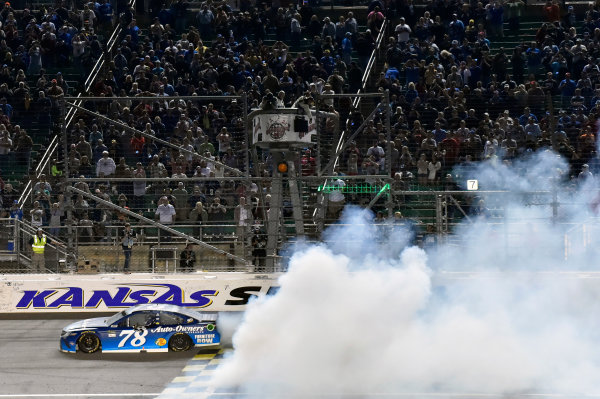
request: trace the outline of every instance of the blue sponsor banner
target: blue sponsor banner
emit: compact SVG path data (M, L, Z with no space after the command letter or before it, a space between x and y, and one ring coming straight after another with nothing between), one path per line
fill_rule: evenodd
M128 308L135 305L149 303L167 304L213 311L241 311L253 297L275 293L278 287L276 276L259 279L250 279L246 276L239 279L232 279L230 275L225 279L186 278L179 281L173 278L164 283L127 281L122 283L74 276L60 281L25 279L0 282L0 286L5 285L0 292L0 313L25 312L76 312L87 311L94 312Z

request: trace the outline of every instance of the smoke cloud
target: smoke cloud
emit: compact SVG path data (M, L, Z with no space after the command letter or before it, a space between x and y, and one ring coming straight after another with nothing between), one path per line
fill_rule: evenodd
M585 246L579 241L578 228L592 217L588 203L596 194L587 186L576 191L567 177L567 165L553 153L543 152L511 165L500 163L484 165L463 178L478 178L482 190L514 189L512 195L484 199L490 208L501 208L501 218L472 219L457 227L454 241L426 250L411 245L413 232L407 225L388 228L371 224L372 214L351 206L344 211L343 224L328 230L322 244L297 248L290 259L288 272L280 278L280 289L275 296L259 298L251 303L233 337L234 350L216 370L211 384L216 387L233 387L254 397L266 398L319 396L375 398L407 395L419 399L418 393L436 394L440 397L455 397L460 393L508 396L532 393L566 394L572 397L600 394L600 316L600 279L584 270L594 269L598 237L591 233ZM532 201L525 191L561 189L555 201L578 204L571 207L553 207L544 194ZM569 251L565 249L567 235L571 243Z

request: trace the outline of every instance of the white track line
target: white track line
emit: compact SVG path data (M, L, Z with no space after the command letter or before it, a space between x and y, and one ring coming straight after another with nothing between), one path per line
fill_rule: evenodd
M0 398L35 398L58 397L69 397L73 398L82 397L129 397L150 396L155 397L161 394L159 393L100 393L95 394L8 394L0 394Z
M577 399L588 398L592 399L596 398L600 398L600 395L577 395L555 394L518 394L514 395L508 394L487 394L457 393L430 393L428 394L420 393L361 393L359 394L316 394L312 395L276 394L266 397L291 398L314 398L325 397L348 398L359 397L357 398L374 397L391 398L408 397L413 399L424 398L501 398L499 399L537 398L541 399L546 398ZM249 397L255 397L257 394L241 393L232 392L228 393L222 392L218 393L210 392L210 397L217 397L222 396L230 398L233 396L239 396L240 398ZM166 397L170 397L175 394L166 394Z
M342 397L353 397L357 396L362 397L366 396L371 397L468 397L491 398L593 398L600 398L600 394L546 394L540 393L518 394L497 394L475 393L362 393L358 394L343 394ZM66 398L89 397L133 397L150 396L155 397L160 395L160 393L123 393L69 394L0 394L0 398ZM211 393L211 396L226 396L237 395L241 397L247 396L248 394L233 392L229 393L222 392L218 393ZM313 397L321 397L334 396L339 397L339 394L317 394L308 396ZM283 394L282 397L294 397L294 394Z

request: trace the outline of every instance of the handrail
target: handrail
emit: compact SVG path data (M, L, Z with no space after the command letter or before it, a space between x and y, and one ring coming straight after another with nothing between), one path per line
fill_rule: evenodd
M34 174L35 178L39 178L48 164L51 157L58 144L58 135L55 135L43 155L41 160L38 164L35 170ZM18 200L19 208L22 209L24 205L26 198L30 197L31 192L33 184L33 179L29 179Z
M44 231L44 233L50 240L59 244L58 246L52 245L49 243L47 244L56 249L62 253L66 256L67 254L65 250L65 245L63 241L57 237L48 233L48 232ZM27 234L31 235L35 235L37 231L37 227L34 226L28 221L24 219L18 221L21 225L21 230Z
M37 176L41 175L42 172L46 167L48 163L50 158L46 155L53 152L53 148L57 146L58 144L58 135L54 136L52 140L48 146L42 158L42 160L37 166L35 170Z
M147 223L151 224L155 227L173 235L178 236L207 249L227 257L228 259L240 262L245 264L249 262L242 257L236 255L206 243L187 234L179 232L169 225L162 224L153 220L122 207L116 205L111 202L94 195L73 187L67 187L68 192L72 192L91 199L104 206L117 210L126 215Z
M384 38L385 38L387 29L390 21L386 18L383 23L375 42L375 46L369 59L361 80L361 88L357 92L357 94L363 93L369 80L372 70L376 62L377 56ZM338 153L339 149L344 144L344 139L347 134L346 130L343 130L338 141L334 154ZM353 108L358 108L360 105L362 97L358 95L353 102ZM333 171L339 160L339 155L334 162Z
M385 18L375 42L375 46L372 52L362 77L361 82L361 87L357 92L357 94L362 94L366 88L372 70L377 58L378 53L385 37L389 23L389 19ZM338 142L333 151L335 157L331 171L335 170L339 160L339 155L335 156L335 154L339 153L341 148L344 144L347 133L345 128L340 134ZM359 108L362 96L356 96L353 102L353 108ZM316 217L318 211L316 207L313 213L313 218ZM327 178L323 183L327 185Z
M575 230L576 229L589 224L590 222L594 222L597 223L600 218L596 217L589 217L585 220L577 223L566 231L565 230L565 234L569 234Z
M30 179L27 183L20 196L18 200L18 204L20 209L23 209L23 206L26 198L30 197L32 188L32 179Z
M375 42L375 46L366 67L361 80L361 87L358 91L359 93L365 89L367 84L370 77L371 71L374 65L377 58L377 52L379 51L384 38L385 38L387 29L389 24L389 20L385 19L382 25L381 29ZM358 106L361 100L361 97L357 97L355 100L353 105Z

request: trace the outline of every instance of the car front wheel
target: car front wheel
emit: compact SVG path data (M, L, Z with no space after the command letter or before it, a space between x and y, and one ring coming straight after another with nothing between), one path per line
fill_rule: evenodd
M185 351L189 350L192 346L192 342L190 338L187 334L181 333L175 333L169 341L169 348L171 351L178 352Z
M78 347L81 352L88 353L92 353L97 351L100 347L100 340L95 334L91 333L85 333L80 336L78 343Z

